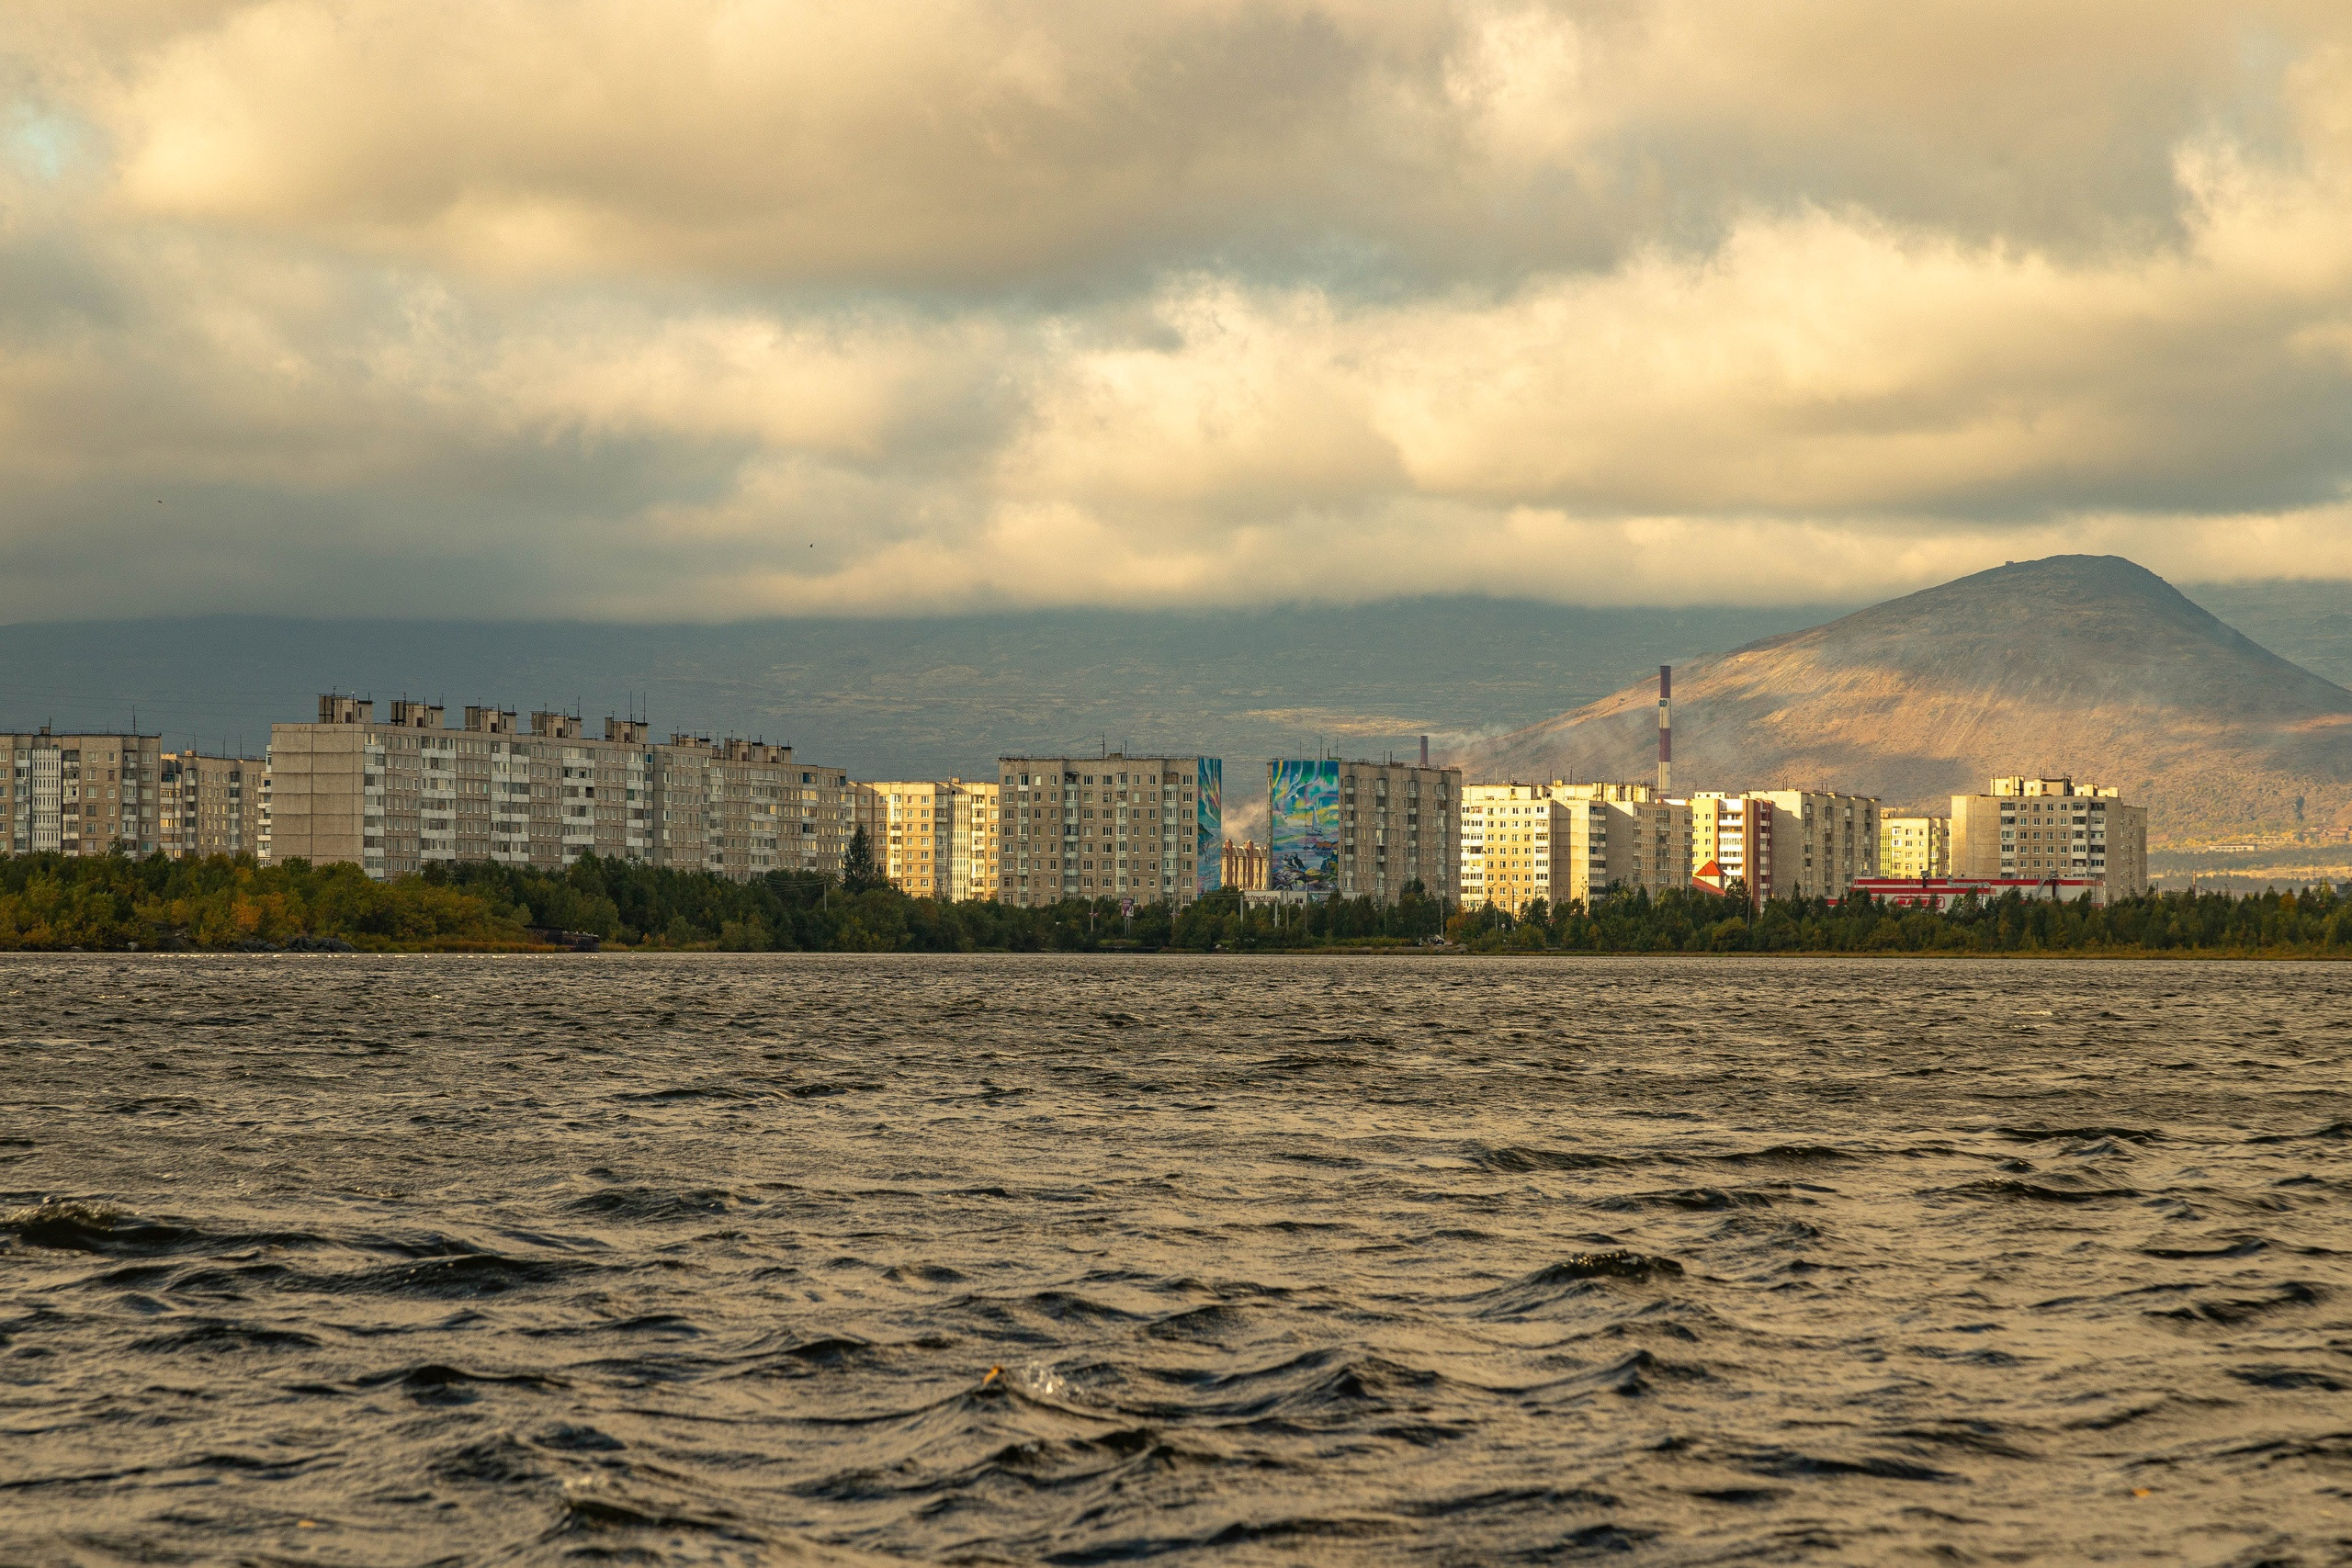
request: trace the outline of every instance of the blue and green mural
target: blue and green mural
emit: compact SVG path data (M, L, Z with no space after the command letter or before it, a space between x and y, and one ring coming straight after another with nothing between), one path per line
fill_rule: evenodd
M1269 763L1269 836L1268 886L1272 891L1303 892L1316 897L1337 892L1340 841L1339 762L1334 760L1276 761Z
M1221 886L1222 863L1222 833L1221 803L1222 761L1216 758L1199 758L1196 786L1196 841L1198 889L1201 893L1214 892Z

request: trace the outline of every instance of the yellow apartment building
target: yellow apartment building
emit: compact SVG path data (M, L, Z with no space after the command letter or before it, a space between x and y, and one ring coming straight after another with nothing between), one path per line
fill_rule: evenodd
M1882 816L1880 819L1880 875L1905 877L1943 877L1951 874L1952 818L1943 816Z

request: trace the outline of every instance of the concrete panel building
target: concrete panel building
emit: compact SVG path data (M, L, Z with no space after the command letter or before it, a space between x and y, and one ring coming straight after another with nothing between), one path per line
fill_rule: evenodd
M1267 859L1265 846L1253 840L1235 840L1228 839L1223 842L1221 859L1221 882L1223 886L1249 891L1265 891L1267 887Z
M485 861L559 870L585 855L713 872L741 879L775 870L838 871L848 827L845 774L797 762L788 747L674 735L667 744L653 744L639 721L607 718L601 737L588 736L578 716L538 711L525 734L513 710L469 705L462 729L446 727L442 707L402 700L392 704L390 723L378 723L370 700L332 694L321 698L317 723L274 725L266 794L268 854L273 861L352 862L379 878L415 873L428 863Z
M2146 808L2123 803L2118 790L2080 784L2069 777L2040 778L2018 775L1996 778L1984 795L1952 796L1953 875L2030 880L2086 878L2098 882L2106 897L2133 897L2147 890Z
M954 841L956 782L911 781L854 782L851 786L854 825L864 829L876 866L894 887L911 897L950 900L956 893Z
M954 815L951 835L951 885L954 897L960 901L995 899L1001 892L1001 856L998 832L1001 826L1001 785L996 783L954 781L957 791L949 803Z
M158 773L158 844L164 852L175 858L259 853L263 761L208 755L190 750L162 753Z
M1856 878L1879 875L1881 804L1876 798L1826 791L1774 790L1760 794L1774 807L1770 820L1772 854L1762 897L1839 899Z
M1310 899L1371 897L1385 905L1417 883L1427 896L1452 905L1460 901L1462 778L1458 769L1325 758L1273 761L1269 765L1268 890L1273 894Z
M1880 824L1879 874L1881 877L1931 878L1949 876L1951 870L1952 818L1942 816L1881 816Z
M1571 901L1587 903L1611 889L1646 888L1654 893L1688 884L1690 836L1688 805L1655 799L1648 784L1553 783L1547 784L1475 784L1464 786L1460 854L1462 903L1471 908L1489 904L1516 915L1540 896L1554 907Z
M1608 834L1607 876L1600 887L1642 888L1655 894L1689 885L1692 832L1688 804L1661 796L1647 784L1612 782L1579 784L1555 780L1549 787L1554 798L1590 800L1606 807L1611 814Z
M865 829L876 863L891 884L910 896L955 901L992 899L1000 895L1001 863L997 835L1001 820L1001 785L953 778L945 781L878 781L853 783L851 792L854 824Z
M160 737L128 733L80 732L52 735L46 727L28 732L0 734L0 851L16 853L56 852L73 855L149 854L162 848L162 749Z
M1182 907L1221 885L1222 760L1194 755L1132 757L1114 753L1094 757L1001 757L994 856L1000 900L1035 908L1070 898L1126 897Z
M1719 867L1721 885L1741 882L1754 901L1775 897L1840 897L1856 878L1878 874L1880 803L1873 797L1812 791L1782 790L1738 794L1706 792L1690 796L1693 878L1700 877L1710 864Z

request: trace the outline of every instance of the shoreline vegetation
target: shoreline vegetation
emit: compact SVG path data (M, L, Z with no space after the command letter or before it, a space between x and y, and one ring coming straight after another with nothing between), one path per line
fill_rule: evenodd
M780 871L741 884L713 874L584 857L563 872L472 863L378 883L351 863L258 865L249 857L179 861L43 854L0 856L0 952L137 951L224 952L340 947L373 952L549 952L530 928L595 933L605 945L636 952L1329 952L1428 949L1480 953L1724 953L1987 956L2352 958L2352 899L2329 887L2248 895L2161 892L2098 907L2005 898L1933 912L1871 901L1770 900L1752 911L1743 897L1698 890L1624 894L1511 916L1498 909L1450 910L1413 885L1390 907L1362 899L1282 909L1246 908L1238 891L1216 892L1182 909L1095 898L1035 908L914 898L885 884L854 852L843 877Z

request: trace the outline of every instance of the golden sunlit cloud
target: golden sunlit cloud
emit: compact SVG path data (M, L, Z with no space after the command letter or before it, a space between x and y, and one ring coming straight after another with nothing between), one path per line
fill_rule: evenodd
M2327 6L1494 4L824 6L791 4L162 3L94 8L28 0L0 21L0 617L254 608L660 617L1339 600L1459 591L1614 603L1856 599L2053 549L2111 548L2183 580L2352 574L2342 432L2352 411L2352 19Z

